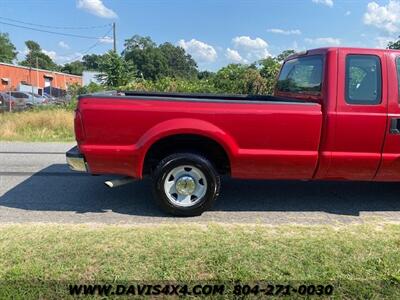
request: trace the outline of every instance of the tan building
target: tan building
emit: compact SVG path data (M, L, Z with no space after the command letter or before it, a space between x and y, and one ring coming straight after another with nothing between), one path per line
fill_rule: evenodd
M37 94L42 94L45 90L48 94L51 90L59 92L67 90L69 85L74 84L82 85L82 78L83 77L64 73L45 70L3 63L0 63L0 91L19 90L26 89L27 86L32 86Z

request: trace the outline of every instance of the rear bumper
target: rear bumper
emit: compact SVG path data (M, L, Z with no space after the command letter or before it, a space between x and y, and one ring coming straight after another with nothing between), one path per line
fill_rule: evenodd
M84 156L79 150L77 146L76 146L67 151L66 153L66 157L67 165L68 163L70 169L74 171L84 172L88 172L88 167Z

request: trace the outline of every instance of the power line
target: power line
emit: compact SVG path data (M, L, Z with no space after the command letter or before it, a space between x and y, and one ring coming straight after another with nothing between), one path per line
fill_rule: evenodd
M0 16L0 19L7 20L12 22L17 23L34 26L39 27L49 28L50 27L54 29L58 29L77 30L92 29L108 27L113 25L110 23L102 25L92 26L71 27L69 26L59 26L47 25L32 23L22 21L10 18Z
M75 61L79 59L80 59L91 50L98 46L101 42L99 41L97 42L88 48L84 51L83 52L79 51L77 52L81 54L79 55L78 55L72 58L65 62L65 63L69 63L73 61Z
M68 63L72 61L74 61L80 58L84 55L88 53L88 52L96 47L100 44L101 44L101 40L98 40L97 42L92 45L88 48L84 50L80 51L76 51L81 54L70 59L65 63ZM113 29L112 27L111 29L107 31L104 35L105 36L107 36ZM64 55L62 56L66 56L68 55Z
M34 28L26 26L14 24L9 23L0 21L0 24L11 26L19 28L32 30L35 31L41 32L58 35L65 36L73 37L78 38L89 39L93 39L97 40L103 37L97 37L81 35L74 34L68 33L64 33L52 31L41 29Z
M67 33L58 32L30 27L21 25L13 24L6 22L0 21L0 24L2 24L19 28L25 29L52 34L72 37L88 39L93 39L97 41L88 48L82 51L77 52L81 54L67 61L70 62L78 59L82 56L86 54L91 50L98 46L98 45L102 43L101 39L107 37L110 32L115 30L115 25L109 24L101 26L81 27L61 27L51 26L52 28L61 29L86 29L95 28L106 27L110 26L110 28L103 36L97 37L82 35ZM9 18L0 17L0 19L5 19L10 20L14 22L18 22L34 26L49 27L49 26L42 25L14 20ZM64 56L69 56L67 55L61 55Z
M103 41L99 40L98 41L88 48L86 50L80 51L78 52L83 52L80 54L85 54L87 53L102 42ZM108 36L108 34L114 29L112 28L106 32L103 36L103 37Z

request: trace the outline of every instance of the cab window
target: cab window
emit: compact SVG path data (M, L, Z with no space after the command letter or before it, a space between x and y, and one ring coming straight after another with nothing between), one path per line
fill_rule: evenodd
M381 103L381 65L379 57L372 55L348 55L346 59L346 103L353 104L372 105Z
M277 82L277 90L281 92L318 95L321 93L322 81L323 59L321 55L312 55L314 56L300 57L286 61L283 66Z

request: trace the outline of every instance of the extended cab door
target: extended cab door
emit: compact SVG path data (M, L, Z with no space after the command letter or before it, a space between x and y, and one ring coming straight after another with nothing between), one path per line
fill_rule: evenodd
M398 53L394 53L387 55L388 77L388 99L389 111L384 149L383 150L382 161L381 166L375 179L381 181L400 181L400 52Z
M338 53L338 79L336 112L335 129L332 146L331 161L326 178L335 179L362 180L372 180L375 176L381 161L381 157L387 122L387 89L384 84L387 80L387 66L384 51L376 51L375 55L371 55L371 50L362 50L340 49Z

